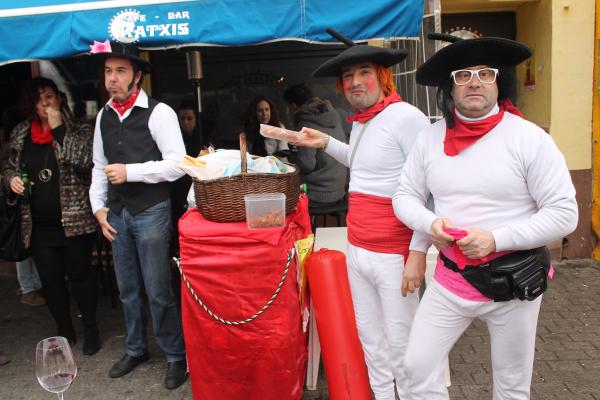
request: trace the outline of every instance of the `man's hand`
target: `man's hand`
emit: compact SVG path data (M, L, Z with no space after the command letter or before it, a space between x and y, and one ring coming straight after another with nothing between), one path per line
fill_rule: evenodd
M124 164L111 164L104 167L104 171L108 179L111 184L122 184L127 182L127 178L126 165Z
M443 218L437 218L432 224L430 230L430 237L434 246L439 250L450 246L454 242L454 238L450 235L443 231L444 227L448 228L451 227L449 219Z
M326 134L315 129L303 127L300 131L300 137L295 141L288 141L288 143L293 145L300 146L317 148L324 149L328 143L329 139L329 135Z
M25 188L24 184L20 176L16 176L11 179L10 184L10 189L15 193L19 195L23 195Z
M59 126L63 123L61 114L59 110L51 107L47 107L45 110L47 115L48 121L48 123L51 129L54 129Z
M469 234L456 242L463 254L470 259L480 259L488 255L496 250L495 240L491 232L477 228L470 228L466 230Z
M408 259L405 263L403 276L401 290L402 297L406 297L408 292L412 293L421 287L424 277L426 266L426 254L418 251L410 251Z
M108 208L102 208L95 213L95 216L101 228L103 234L108 240L112 242L115 238L117 231L108 223L107 218L108 212Z

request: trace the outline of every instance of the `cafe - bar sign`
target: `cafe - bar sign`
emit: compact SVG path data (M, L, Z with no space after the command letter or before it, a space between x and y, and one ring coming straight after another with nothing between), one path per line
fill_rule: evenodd
M355 41L411 37L419 37L423 13L424 0L380 0L368 2L361 0L183 0L0 0L0 65L10 62L61 58L87 53L92 43L105 40L136 44L145 50L202 46L240 46L293 40L314 43L339 43L326 33L326 28L331 27Z
M167 23L156 23L155 20L161 17L157 15L148 17L148 16L134 9L125 9L115 14L108 25L108 33L113 40L125 43L134 43L138 41L142 38L167 37L181 37L189 35L189 11L166 11ZM160 19L164 20L164 16Z

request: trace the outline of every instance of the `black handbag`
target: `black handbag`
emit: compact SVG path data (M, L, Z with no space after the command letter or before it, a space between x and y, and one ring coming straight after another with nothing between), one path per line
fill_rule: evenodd
M5 193L0 193L0 259L11 261L22 261L30 256L30 251L25 246L22 240L21 217L21 203L23 200L23 196L8 195Z
M467 265L463 270L459 269L455 263L440 252L440 256L445 266L453 271L458 272L472 285L485 296L497 302L515 299L532 301L541 295L547 288L547 278L551 263L549 250L545 246L531 250L517 251L505 255L486 263L479 265Z

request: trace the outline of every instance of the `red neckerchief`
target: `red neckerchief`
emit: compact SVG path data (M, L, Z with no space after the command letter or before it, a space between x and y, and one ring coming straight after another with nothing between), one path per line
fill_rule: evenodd
M125 100L121 102L114 99L112 101L112 105L121 116L129 109L132 108L140 92L140 91L139 87L135 92L126 99Z
M446 127L446 133L444 141L444 153L449 156L456 156L464 149L470 146L490 131L502 120L505 111L523 118L522 114L512 103L509 99L503 99L499 104L500 111L496 114L478 121L464 121L459 118L454 109L452 111L456 125L452 128Z
M367 109L363 111L358 111L353 115L346 118L346 122L352 122L357 121L363 124L371 119L384 109L389 105L398 102L402 102L403 100L399 94L394 92L390 95L386 97L381 101L373 105Z
M44 130L38 120L33 120L31 123L31 136L33 143L44 145L53 142L54 138L51 132L51 128L49 127Z

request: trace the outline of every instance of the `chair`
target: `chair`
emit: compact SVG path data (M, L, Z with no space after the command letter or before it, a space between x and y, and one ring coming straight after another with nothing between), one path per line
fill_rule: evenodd
M336 226L340 227L345 225L345 217L347 213L348 209L348 199L347 195L337 202L330 205L322 206L311 207L309 201L309 213L311 217L311 223L313 227L313 231L316 229L319 217L322 217L321 224L318 225L321 227L327 226L327 216L335 217L336 221Z

